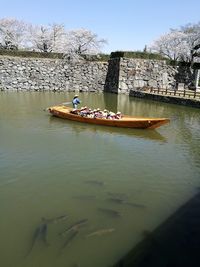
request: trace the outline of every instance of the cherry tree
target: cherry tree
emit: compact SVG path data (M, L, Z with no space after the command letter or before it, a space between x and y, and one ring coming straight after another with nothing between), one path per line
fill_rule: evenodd
M107 41L104 39L98 39L98 38L97 34L93 33L89 30L84 29L82 28L83 29L72 30L67 33L67 40L66 47L67 51L73 53L81 55L84 54L96 54L101 51L100 50L103 45L107 44Z
M64 41L66 37L64 26L59 24L54 24L52 25L47 26L41 25L42 26L34 25L30 25L29 28L29 35L30 45L33 50L43 52L62 52L63 50Z
M25 22L12 18L2 18L4 19L0 19L0 45L2 48L9 49L13 49L24 48L26 45L27 28L27 24Z
M51 27L52 46L52 52L58 52L63 53L65 50L65 48L67 40L67 36L66 31L64 27L64 25L57 24L53 24Z
M63 24L41 25L35 25L14 19L5 18L0 20L0 48L13 49L21 49L32 50L42 52L58 52L66 54L74 55L74 56L86 54L97 54L100 50L103 45L107 43L106 39L101 39L94 33L89 30L82 29L67 31L66 30Z
M188 54L189 48L188 50L187 44L185 40L186 36L183 32L174 30L164 35L160 36L160 38L155 41L151 47L151 50L157 52L166 57L172 60L180 60L186 54Z
M160 54L169 58L176 61L178 60L181 61L186 61L191 63L196 59L194 58L200 57L200 22L196 24L189 24L185 26L183 26L179 29L171 29L170 33L165 34L160 37L156 40L150 48L153 51L160 53Z
M192 63L195 59L195 57L200 57L200 22L196 23L198 24L188 24L184 26L181 27L182 32L187 35L187 44L190 51L189 58Z

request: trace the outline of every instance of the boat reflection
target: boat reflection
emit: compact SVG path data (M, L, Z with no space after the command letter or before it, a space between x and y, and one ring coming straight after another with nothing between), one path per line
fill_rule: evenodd
M123 136L122 135L126 136L130 136L144 139L163 142L167 142L167 141L166 137L162 135L158 132L156 130L150 129L139 129L121 128L106 126L97 125L89 124L84 124L80 122L76 122L68 120L64 120L56 117L50 116L49 118L49 122L54 124L54 127L61 127L66 126L71 128L69 129L75 132L75 133L88 132L92 132L97 134L100 133Z

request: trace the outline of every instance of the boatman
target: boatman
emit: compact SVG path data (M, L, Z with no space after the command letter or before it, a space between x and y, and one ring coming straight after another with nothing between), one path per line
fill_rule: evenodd
M73 107L75 109L77 109L79 103L80 105L81 102L78 97L80 96L76 95L75 95L72 101Z

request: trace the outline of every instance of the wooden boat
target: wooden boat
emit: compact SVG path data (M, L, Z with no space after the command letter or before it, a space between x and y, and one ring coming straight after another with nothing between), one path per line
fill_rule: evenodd
M72 110L73 109L65 106L55 106L48 108L49 112L54 116L65 119L81 122L100 125L127 128L154 129L159 127L164 124L169 123L170 120L167 118L151 118L135 117L131 116L123 115L121 119L112 119L96 118L92 118L81 116L80 115L71 113Z

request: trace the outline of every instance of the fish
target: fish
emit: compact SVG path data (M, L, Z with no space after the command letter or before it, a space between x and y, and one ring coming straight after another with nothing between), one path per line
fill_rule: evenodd
M35 244L38 240L42 240L43 241L45 245L49 245L48 241L47 240L47 232L48 228L46 223L43 223L41 224L35 229L32 239L31 245L29 250L27 254L25 255L28 256L31 252L32 250L35 245Z
M114 198L108 198L108 201L110 201L117 204L124 204L137 208L146 208L146 206L142 204L140 204L129 202L121 198L116 198L112 197Z
M98 186L103 186L104 184L105 183L101 181L91 180L87 180L89 181L85 181L85 183Z
M78 231L74 231L74 233L73 231L67 240L66 240L61 249L63 249L68 245L71 243L71 242L75 237L78 233Z
M115 217L121 217L121 214L117 211L110 209L102 208L98 208L98 210L108 215L108 216Z
M110 233L116 230L114 228L110 228L108 229L101 229L87 235L86 237L99 236Z
M82 200L92 200L96 198L96 196L92 195L90 195L86 196L88 195L83 196L85 195L82 195L78 196L74 196L73 198L79 199Z
M125 193L121 193L107 192L107 194L111 197L116 198L127 199L128 198L126 194Z
M64 235L69 232L73 230L73 231L77 231L77 229L85 225L88 221L88 219L83 219L75 223L70 226L65 230L64 231L59 233L59 235Z
M42 224L41 226L40 239L42 240L44 244L48 246L49 244L47 240L47 235L48 227L46 223Z
M121 198L114 197L110 197L109 199L108 197L108 201L115 202L113 203L121 204L125 203L125 200Z
M53 218L50 219L46 218L44 218L43 216L42 221L48 224L49 224L53 223L51 224L57 223L61 221L65 220L70 216L66 215L60 215L60 216Z
M146 206L142 204L133 203L129 202L124 203L126 204L133 207L138 208L146 208Z

